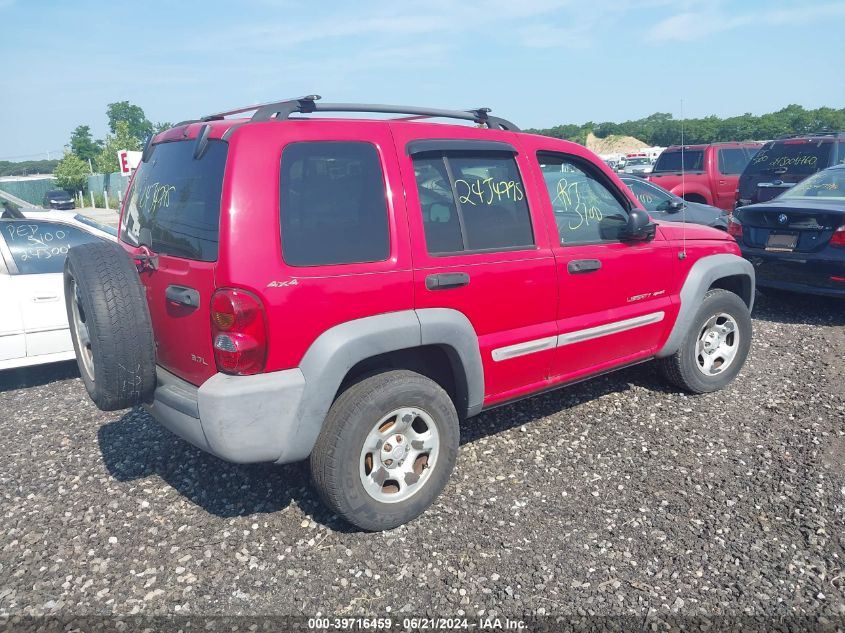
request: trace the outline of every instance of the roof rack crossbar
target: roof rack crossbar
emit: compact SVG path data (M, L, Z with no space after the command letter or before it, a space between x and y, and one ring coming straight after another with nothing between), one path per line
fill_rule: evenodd
M277 114L276 119L282 119L284 114L288 115L294 112L308 113L315 112L351 112L397 114L409 115L422 118L446 118L471 121L480 124L485 124L492 128L513 131L520 131L516 125L507 120L489 115L489 108L480 108L472 110L454 110L398 105L339 103L320 103L310 102L305 108L282 111ZM255 113L254 120L259 113Z
M312 102L320 99L320 95L305 95L307 96L293 98L250 105L231 110L216 113L205 116L199 120L203 121L219 120L227 116L253 111L257 111L253 118L254 121L260 112L276 112L288 105L295 104L300 105L304 102Z
M778 137L776 140L804 137L831 136L834 137L842 133L833 130L827 131L828 130L815 131L817 132L799 133L789 134Z
M478 124L485 124L491 128L512 131L520 131L516 125L502 118L489 116L490 108L479 108L471 110L454 110L395 105L343 103L318 103L319 95L310 95L304 97L246 107L211 116L220 117L256 110L250 121L285 120L295 113L308 114L315 112L351 112L397 114L411 115L407 119L418 118L447 118L472 121ZM210 120L211 117L204 117L203 120Z
M203 116L198 120L182 122L180 125L197 122L204 122L223 119L228 116L254 111L250 121L285 120L295 113L306 114L317 112L347 112L401 114L409 116L401 117L406 121L422 118L446 118L470 121L495 129L510 131L520 131L518 127L508 120L490 115L490 108L483 107L469 110L455 110L395 105L343 103L317 103L321 96L314 94L300 97L251 105Z

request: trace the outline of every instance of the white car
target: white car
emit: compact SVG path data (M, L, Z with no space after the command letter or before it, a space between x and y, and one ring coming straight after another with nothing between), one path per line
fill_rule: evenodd
M115 241L116 230L71 211L24 211L15 213L5 212L0 216L0 299L3 305L0 315L0 370L73 359L75 355L71 341L65 306L63 284L63 267L68 249L72 246L101 239Z
M651 173L653 169L653 161L647 157L633 157L627 159L624 167L623 172L627 174L642 175Z

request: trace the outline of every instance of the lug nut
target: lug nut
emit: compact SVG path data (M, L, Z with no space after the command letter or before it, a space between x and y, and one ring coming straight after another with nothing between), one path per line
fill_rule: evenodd
M393 464L393 460L392 459L388 459L383 461L384 465L389 467L390 466Z
M395 438L395 440L397 443L398 444L402 442L402 437L401 435L397 435Z
M383 449L385 452L389 452L392 450L392 446L388 443L385 443L383 447Z

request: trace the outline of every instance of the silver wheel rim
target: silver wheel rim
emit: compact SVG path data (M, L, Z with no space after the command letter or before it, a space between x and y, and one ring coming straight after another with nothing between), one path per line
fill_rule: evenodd
M72 308L72 325L79 348L79 355L82 361L82 367L90 381L94 382L94 372L93 353L91 347L90 333L86 322L84 310L81 305L81 300L75 279L71 279L70 291L72 294L71 304Z
M382 503L397 503L408 499L425 486L437 461L440 448L439 432L431 416L420 408L403 407L389 413L376 422L366 437L360 454L359 471L361 483L369 496Z
M695 352L696 365L701 373L707 376L715 376L721 374L731 366L736 357L740 341L740 337L736 320L730 315L726 313L718 313L710 318L703 326L696 341Z

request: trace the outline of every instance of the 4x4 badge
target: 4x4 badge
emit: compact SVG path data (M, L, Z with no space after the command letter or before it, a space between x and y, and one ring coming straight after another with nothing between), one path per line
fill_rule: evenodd
M298 285L298 280L295 278L283 281L272 281L268 283L266 287L269 288L285 287Z

